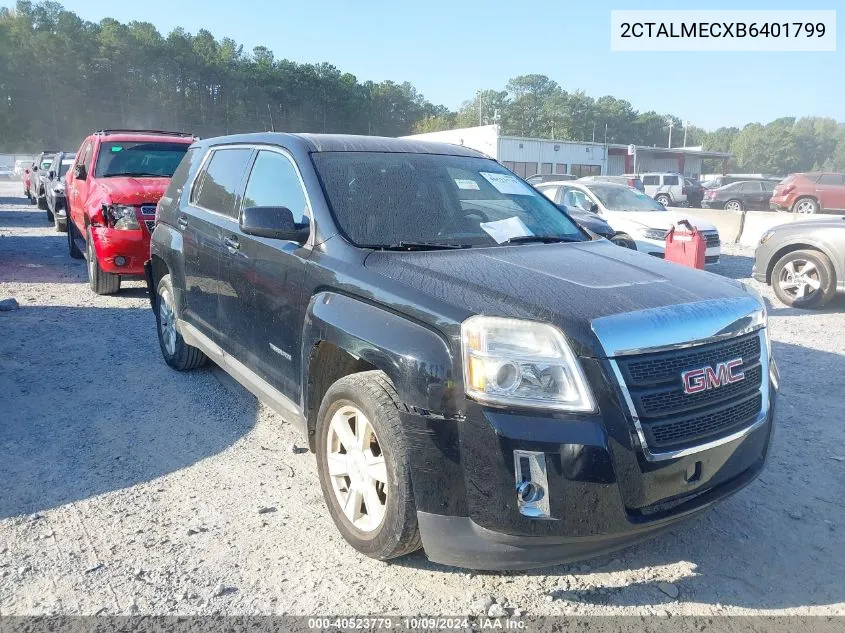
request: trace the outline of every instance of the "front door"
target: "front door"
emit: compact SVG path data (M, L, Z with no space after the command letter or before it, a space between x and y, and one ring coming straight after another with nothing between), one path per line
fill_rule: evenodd
M845 177L841 174L831 173L821 174L818 180L816 189L818 199L822 209L828 209L841 210L845 209Z
M221 277L232 292L220 294L219 317L222 328L231 333L234 355L276 389L295 402L300 400L301 335L304 319L304 308L301 288L306 258L310 256L312 250L297 243L254 236L242 233L236 224L224 231L225 251L223 255ZM291 210L296 222L309 222L310 212L306 195L292 157L282 150L267 148L257 153L248 178L243 197L242 207L285 207Z
M75 177L75 170L71 170L70 181L70 186L66 193L70 202L70 207L68 211L69 221L73 222L77 227L83 227L84 205L87 198L87 194L89 187L88 183L93 177L91 170L93 163L93 141L90 140L84 144L79 153L76 160L75 165L79 165L84 166L87 173L85 181Z
M221 330L218 319L218 294L227 290L220 280L220 262L224 251L223 233L237 227L237 209L239 205L239 194L245 172L253 151L249 148L239 147L223 148L211 151L197 177L189 196L187 208L180 208L176 218L177 229L182 232L184 258L185 294L181 317L195 326L226 349L227 345L225 330Z

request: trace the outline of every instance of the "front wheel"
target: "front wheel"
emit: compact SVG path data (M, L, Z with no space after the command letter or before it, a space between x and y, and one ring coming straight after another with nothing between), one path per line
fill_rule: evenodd
M333 384L324 397L317 417L316 448L320 484L332 519L346 541L361 553L379 560L387 560L408 554L419 549L421 545L410 473L410 450L399 415L399 399L391 382L382 371L368 371L344 377Z
M662 205L667 208L669 207L671 203L671 199L669 196L665 195L658 195L655 199L656 201Z
M819 308L832 299L835 293L835 273L829 260L823 253L816 251L800 250L788 253L776 263L772 272L772 286L779 299L788 306L798 308Z
M46 207L47 220L48 222L56 224L55 223L54 214L52 210L50 208L48 203Z
M116 294L120 289L120 276L103 271L100 266L93 243L93 240L90 228L87 233L86 251L87 267L90 287L96 294L103 295Z
M734 211L738 212L743 210L743 206L741 200L730 200L725 203L724 209L730 211Z

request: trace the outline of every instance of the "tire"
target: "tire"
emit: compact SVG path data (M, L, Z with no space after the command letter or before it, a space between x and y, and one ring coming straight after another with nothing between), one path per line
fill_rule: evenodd
M120 289L120 275L104 272L101 268L99 264L93 244L93 239L89 227L86 238L86 255L88 275L90 288L98 295L108 295L117 293Z
M655 197L655 200L662 205L667 208L671 205L671 198L664 194L662 194Z
M399 399L391 382L382 371L369 371L342 377L330 387L324 397L317 417L316 450L321 488L332 519L345 540L359 552L379 560L388 560L409 554L421 548L409 463L410 448L399 416ZM352 454L348 475L338 475L345 467L342 462L334 466L335 474L329 473L329 454L334 465L343 454ZM366 446L364 451L353 450L343 453L345 447L336 428L345 428L353 448L360 443ZM357 500L358 505L347 512L341 502L343 498ZM362 416L368 421L372 434L365 432L363 442L356 433L368 427L362 425ZM367 491L352 496L356 479ZM377 472L384 480L371 477L370 472ZM377 510L368 510L372 504ZM379 470L382 462L385 470Z
M55 224L54 214L52 210L49 207L49 203L46 208L46 210L47 218L48 222Z
M46 201L46 196L42 194L37 194L37 203L38 209L43 210L48 210L47 199Z
M726 202L723 209L730 211L743 211L744 209L743 205L741 201L736 199L731 199Z
M820 211L820 207L818 203L815 199L808 197L798 198L793 205L792 212L798 214L815 214Z
M54 227L56 232L68 232L68 223L67 216L63 219L53 213L53 219Z
M808 309L821 307L831 300L835 294L836 288L835 272L829 259L822 252L811 250L800 250L787 253L775 264L772 272L771 283L778 298L785 304L791 307Z
M633 250L637 250L636 244L632 237L625 233L620 232L612 235L611 241L618 246L626 248Z
M75 259L82 259L83 255L82 251L77 246L74 240L76 233L76 228L70 219L68 214L67 225L67 237L69 256Z
M167 365L178 371L188 371L205 365L208 359L201 350L186 343L176 327L176 311L171 277L168 273L158 283L154 305L157 333L162 355Z

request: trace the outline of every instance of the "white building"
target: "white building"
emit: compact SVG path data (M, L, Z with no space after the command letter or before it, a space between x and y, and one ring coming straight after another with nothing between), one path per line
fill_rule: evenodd
M700 148L665 148L636 146L635 155L629 154L629 145L569 141L507 136L501 135L498 125L483 126L412 135L406 138L444 142L469 147L492 157L522 177L528 177L535 174L618 175L629 173L662 172L677 172L696 179L702 174L702 159L721 159L724 173L731 154L705 151Z

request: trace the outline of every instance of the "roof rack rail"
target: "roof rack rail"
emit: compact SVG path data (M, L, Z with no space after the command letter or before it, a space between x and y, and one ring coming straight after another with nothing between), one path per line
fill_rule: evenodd
M143 129L103 129L95 132L98 135L105 135L121 133L132 133L141 134L146 133L150 134L165 135L183 137L190 137L192 138L196 135L186 132L178 132L161 130Z

